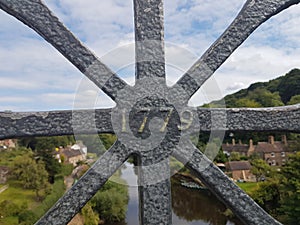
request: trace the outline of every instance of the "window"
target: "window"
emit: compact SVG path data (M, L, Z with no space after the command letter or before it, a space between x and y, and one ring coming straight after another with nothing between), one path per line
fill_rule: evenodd
M281 152L281 156L284 157L285 157L285 152Z
M271 154L271 157L275 157L275 153L273 151Z
M272 166L275 166L276 165L276 161L274 160L272 160Z

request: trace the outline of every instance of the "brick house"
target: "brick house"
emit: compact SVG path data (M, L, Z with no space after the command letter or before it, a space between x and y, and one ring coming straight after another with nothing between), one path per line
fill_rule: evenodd
M237 180L252 181L256 178L254 176L251 172L251 166L249 162L247 161L230 161L225 164L227 173L233 180Z
M6 139L4 140L0 140L0 151L3 150L9 149L16 148L17 142L17 140L13 139Z
M68 146L64 148L62 147L58 148L54 154L54 156L60 163L63 155L65 164L66 163L73 164L73 166L76 166L77 162L81 161L85 161L87 157L87 147L81 142L80 142L70 146Z
M289 155L294 154L294 152L290 150L289 151L288 144L285 134L280 141L275 141L273 136L269 136L268 142L258 142L258 143L255 149L255 152L259 154L261 158L265 160L270 166L281 166L285 165Z
M228 144L228 143L222 145L223 152L227 155L228 155L229 157L232 152L236 152L244 156L249 156L253 154L254 153L256 153L263 159L271 166L281 166L285 165L289 155L294 154L294 152L289 149L288 146L290 142L287 139L285 135L282 135L281 141L276 141L274 140L274 136L269 136L268 138L268 142L258 142L257 145L253 145L253 142L250 138L249 145L243 144L240 142L236 144L234 139L232 140L232 144Z

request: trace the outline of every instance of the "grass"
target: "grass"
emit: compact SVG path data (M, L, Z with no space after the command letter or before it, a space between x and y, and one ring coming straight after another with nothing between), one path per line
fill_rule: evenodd
M19 206L27 206L30 211L31 209L38 218L42 216L49 208L53 206L56 201L62 196L65 191L65 187L63 179L57 179L53 185L51 194L46 197L42 202L36 202L36 195L33 190L23 189L21 185L16 181L8 181L9 188L0 194L0 202L7 200L12 202ZM18 225L18 216L11 216L4 218L0 218L0 225Z
M251 182L247 182L249 183L237 183L238 186L247 193L250 194L257 190L259 186L259 183Z
M0 225L18 225L19 223L18 218L16 217L11 216L9 217L8 217L4 219L0 219Z
M10 181L8 182L9 186L8 189L7 189L0 194L1 201L7 200L12 202L18 205L21 205L25 203L27 204L29 208L34 208L37 204L35 200L36 200L36 196L34 191L32 190L27 189L23 189L20 184L16 181Z

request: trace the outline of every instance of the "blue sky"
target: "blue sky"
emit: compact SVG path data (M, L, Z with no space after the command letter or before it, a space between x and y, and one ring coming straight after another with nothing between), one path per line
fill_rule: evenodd
M113 102L83 77L81 73L65 59L51 46L31 30L15 19L0 10L0 110L28 111L64 109L74 109L74 96L84 103L86 98L94 98L92 107L113 107ZM253 82L269 80L284 74L293 68L300 68L300 6L293 6L265 23L235 52L198 93L192 98L192 104L197 105L203 103L247 87ZM134 57L133 8L132 0L45 0L49 7L80 40L93 51L108 65L118 72L129 83L134 84L133 62ZM217 4L210 0L165 0L165 38L168 43L166 48L167 60L167 74L168 84L173 84L190 65L211 45L226 28L237 14L245 1L241 0L220 0ZM216 87L220 90L217 94L211 93Z

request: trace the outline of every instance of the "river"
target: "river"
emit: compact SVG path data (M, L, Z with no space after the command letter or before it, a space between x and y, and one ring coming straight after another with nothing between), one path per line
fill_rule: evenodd
M242 225L242 223L236 220L237 221L230 220L222 214L227 208L219 201L207 190L202 190L187 188L180 185L181 181L177 178L172 178L172 211L173 225ZM134 172L133 165L129 163L125 163L125 165L122 171L122 178L125 179L128 184L129 198L128 209L126 217L126 222L113 225L139 225L138 212L138 196L137 177Z

